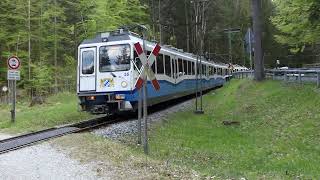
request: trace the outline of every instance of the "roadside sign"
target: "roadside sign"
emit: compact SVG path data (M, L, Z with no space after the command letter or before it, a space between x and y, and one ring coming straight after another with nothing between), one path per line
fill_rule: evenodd
M9 58L8 61L8 69L15 70L19 69L21 63L20 62L19 58L17 56L13 56Z
M20 80L20 71L14 70L8 70L7 75L7 79L10 80L16 80L14 81Z
M157 56L158 56L161 49L161 48L158 43L154 48L148 59L142 48L139 42L134 44L135 50L137 53L143 65L143 69L136 83L135 87L138 89L140 89L143 85L144 81L147 80L147 75L151 81L152 85L153 85L154 89L158 91L160 89L160 85L157 79L156 78L154 73L150 67L152 66L155 61Z

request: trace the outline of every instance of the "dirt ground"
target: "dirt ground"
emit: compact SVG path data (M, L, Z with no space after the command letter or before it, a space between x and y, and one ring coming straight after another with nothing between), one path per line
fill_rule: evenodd
M85 180L108 179L199 179L196 172L189 171L180 167L176 167L165 162L160 162L152 160L145 156L130 150L123 144L88 133L83 134L74 134L59 138L15 151L0 155L0 179L8 180L17 179L37 179L41 180L54 179L64 180L65 179L81 179ZM0 139L10 138L10 135L0 134Z
M99 179L96 172L92 170L91 164L83 164L78 161L71 158L66 154L53 147L49 141L49 143L45 142L34 146L25 148L15 151L0 155L0 179L8 180L17 179L59 179L59 180L66 179ZM1 134L0 139L8 138L8 135Z

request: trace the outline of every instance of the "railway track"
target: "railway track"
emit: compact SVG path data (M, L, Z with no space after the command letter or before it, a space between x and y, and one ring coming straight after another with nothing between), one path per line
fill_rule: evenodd
M119 121L117 118L109 116L109 120L105 120L107 116L97 118L88 120L78 123L66 125L58 127L51 128L35 132L22 135L2 140L0 140L0 154L2 154L19 149L44 141L54 138L63 136L69 134L81 132L96 128L103 126L105 126L113 123Z

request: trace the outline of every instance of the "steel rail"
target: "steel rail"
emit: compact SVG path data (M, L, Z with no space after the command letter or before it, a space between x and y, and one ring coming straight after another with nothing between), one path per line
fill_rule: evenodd
M119 119L114 117L109 117L112 119L108 120L104 119L108 116L103 116L105 117L100 117L73 124L66 125L47 129L25 134L18 136L6 139L0 140L0 154L8 153L9 152L26 147L33 145L40 142L47 141L47 140L63 136L69 134L82 132L90 130L99 127L107 125L112 124L119 121Z

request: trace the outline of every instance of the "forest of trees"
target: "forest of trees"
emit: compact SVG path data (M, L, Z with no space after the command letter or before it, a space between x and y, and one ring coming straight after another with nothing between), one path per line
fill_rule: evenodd
M149 29L149 38L165 44L169 44L193 53L198 50L196 31L204 28L204 52L220 61L228 61L228 37L224 30L230 28L240 28L241 32L232 35L232 55L234 62L243 65L249 66L248 56L244 50L244 37L251 24L251 0L213 0L203 1L204 5L202 9L205 15L201 25L196 23L196 2L201 0L0 0L0 85L6 83L6 60L11 55L17 55L22 61L22 79L18 85L28 90L32 87L40 91L44 90L48 87L57 87L66 82L75 83L77 48L81 41L94 35L98 32L114 30L120 26L136 24L145 24ZM261 0L263 12L262 22L263 26L263 45L266 67L273 67L276 59L280 59L285 65L300 66L305 63L312 63L318 60L320 35L320 2L316 0Z

